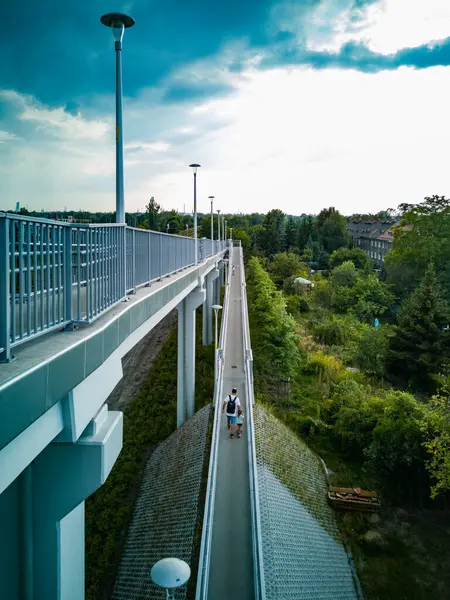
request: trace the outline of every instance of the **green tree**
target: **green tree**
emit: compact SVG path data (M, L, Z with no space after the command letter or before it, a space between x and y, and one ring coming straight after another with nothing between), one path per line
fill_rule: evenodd
M431 490L431 497L435 498L440 494L450 491L450 410L448 397L438 396L434 396L426 408L422 426L423 431L425 436L424 447L428 454L427 469L434 481Z
M245 255L248 255L247 254L251 247L251 240L250 236L244 229L240 228L235 228L232 233L233 237L233 239L240 240Z
M450 200L442 196L426 197L422 203L416 204L403 204L399 206L403 213L400 226L395 228L394 235L393 251L387 254L385 260L385 266L387 281L392 284L397 295L404 297L409 293L419 284L430 262L435 265L437 276L446 299L450 302L450 263L448 259L450 255Z
M389 325L381 325L377 328L369 325L364 325L356 344L356 350L354 360L357 367L366 374L378 378L383 378L385 374L386 358L389 347L389 343L390 339L393 334L392 329Z
M147 216L147 225L150 230L159 231L160 213L161 207L155 200L152 196L146 208Z
M304 251L307 247L311 248L312 242L317 241L317 230L315 221L311 216L301 220L298 230L298 247L300 251Z
M323 223L320 229L320 236L322 244L327 253L331 253L340 248L341 247L348 247L350 241L350 237L347 231L347 220L335 210Z
M333 252L330 257L330 264L329 262L330 269L333 269L345 262L350 261L354 264L357 269L365 270L369 270L372 264L368 255L360 248L351 248L341 247Z
M172 234L176 234L182 230L182 223L179 215L177 211L173 210L169 213L167 223L169 227L168 229L168 233Z
M297 254L290 252L282 252L275 255L270 265L270 272L273 280L277 286L281 286L284 280L292 276L303 276L305 278L308 270L306 265L301 260Z
M402 304L398 313L396 335L392 338L388 355L388 365L391 373L396 374L400 373L410 383L422 389L431 389L435 386L432 382L433 375L437 375L450 361L450 339L448 330L449 320L449 306L441 296L441 291L436 276L434 266L430 263L420 284L412 294Z
M386 283L380 281L376 275L370 274L369 276L358 276L354 289L356 302L354 306L355 313L361 321L373 323L374 319L381 316L394 305L394 297Z
M285 246L288 251L294 251L298 249L298 229L297 224L294 220L293 217L289 217L286 224L285 239Z
M346 261L334 269L331 276L331 283L334 287L341 286L349 287L354 287L357 281L357 274L354 263L350 261Z
M263 241L263 249L267 256L270 257L284 250L285 228L285 215L279 208L268 212L265 217L264 222L264 229L265 229Z

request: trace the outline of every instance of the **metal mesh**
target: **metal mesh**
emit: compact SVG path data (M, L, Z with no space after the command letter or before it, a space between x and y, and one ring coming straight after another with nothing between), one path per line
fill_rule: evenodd
M291 431L263 408L255 406L255 428L264 569L267 600L292 598L296 600L349 600L358 598L355 586L355 576L344 547L340 541L335 517L326 500L326 480L318 457Z
M193 544L205 451L206 438L210 409L210 404L199 411L156 449L147 463L121 561L112 600L143 600L165 598L165 591L153 585L150 578L150 569L158 560L168 557L180 558L191 565ZM186 598L186 586L176 592L175 599L181 600Z

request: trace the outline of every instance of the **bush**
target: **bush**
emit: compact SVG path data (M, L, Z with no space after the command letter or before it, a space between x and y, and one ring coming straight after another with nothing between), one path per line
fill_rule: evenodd
M389 347L389 340L394 334L392 328L388 325L381 325L377 328L368 325L364 325L357 343L356 351L354 357L355 364L365 373L376 378L383 378L385 375L386 358Z
M286 304L286 310L294 317L298 316L300 313L304 313L310 311L310 306L307 297L303 296L285 296Z
M327 355L320 351L318 351L310 355L304 370L305 372L319 377L322 382L331 383L338 383L346 374L341 362L333 356Z
M314 339L320 343L331 346L342 346L349 342L357 339L359 335L359 326L356 320L349 317L342 317L332 314L322 317L320 321L311 325L311 327Z

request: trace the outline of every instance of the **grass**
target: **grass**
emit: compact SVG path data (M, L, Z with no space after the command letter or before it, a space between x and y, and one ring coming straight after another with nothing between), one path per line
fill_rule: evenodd
M143 383L137 397L129 404L124 413L124 435L122 451L104 485L86 501L86 600L108 600L111 596L122 549L125 541L127 529L130 522L144 467L153 449L176 429L176 384L177 362L177 332L175 328L170 334ZM196 410L211 401L213 390L213 347L202 347L201 326L201 310L197 310L196 370Z

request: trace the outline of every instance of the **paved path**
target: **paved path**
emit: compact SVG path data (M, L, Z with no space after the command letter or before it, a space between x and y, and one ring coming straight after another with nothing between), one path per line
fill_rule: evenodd
M230 393L233 387L237 387L239 399L243 405L245 416L242 439L229 438L225 415L221 419L217 473L217 483L215 499L208 598L212 600L249 600L254 597L249 476L248 451L246 425L248 411L244 385L244 366L241 301L240 297L239 248L234 248L233 262L236 266L236 274L231 277L229 316L226 343L226 354L224 376L224 396Z

